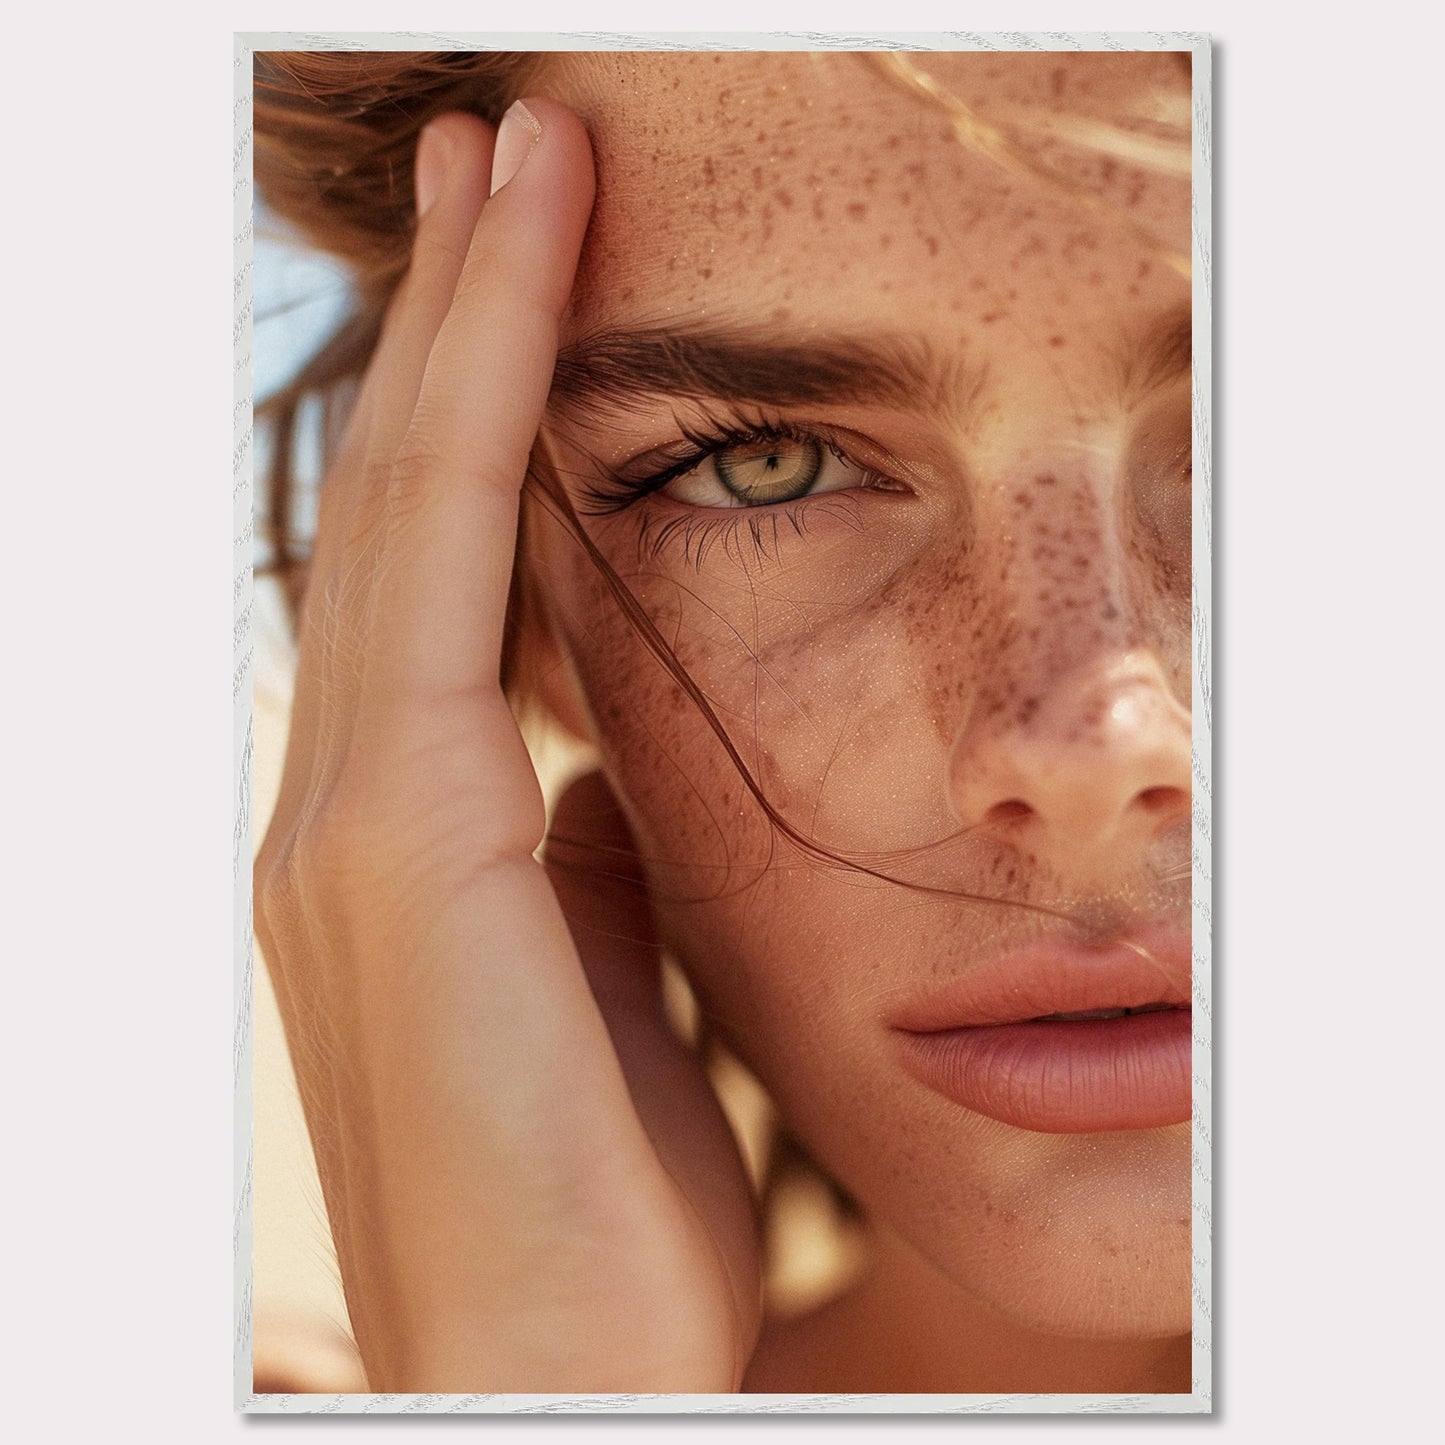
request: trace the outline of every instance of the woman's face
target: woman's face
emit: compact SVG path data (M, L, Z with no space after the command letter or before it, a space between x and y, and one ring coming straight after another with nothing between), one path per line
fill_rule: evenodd
M653 882L661 923L715 1024L761 1077L802 1139L857 1197L960 1285L1036 1327L1061 1333L1168 1334L1190 1327L1188 1013L1012 1026L1045 1015L1189 1001L1190 286L1169 257L1189 254L1188 74L1178 55L914 55L933 100L861 54L569 56L544 87L579 110L594 134L599 187L546 431L548 453L591 539L639 600L775 809L797 832L873 872L811 858L772 826L697 703L655 658L567 529L536 514L532 560ZM989 130L970 146L958 134L970 114Z

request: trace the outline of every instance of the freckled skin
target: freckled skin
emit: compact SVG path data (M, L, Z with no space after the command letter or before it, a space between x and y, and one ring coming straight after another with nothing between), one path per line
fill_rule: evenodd
M1178 60L1162 55L965 55L919 58L930 75L1102 203L1096 210L965 148L935 112L854 55L570 56L548 88L587 119L597 154L598 200L563 341L605 327L681 321L768 324L787 342L830 330L908 332L987 367L988 401L906 414L880 406L819 407L792 419L860 432L896 463L896 489L811 499L804 531L765 528L763 550L648 551L640 505L586 524L703 693L774 806L818 843L913 883L1059 908L1081 899L1187 921L1188 892L1152 881L1189 841L1179 818L1126 848L1010 823L1009 749L1052 746L1074 768L1109 747L1110 679L1127 661L1164 729L1187 730L1189 623L1188 382L1138 398L1121 383L1117 346L1189 298L1189 283L1159 258L1189 247L1189 180L1071 140L1127 114L1147 139L1189 103ZM898 996L961 973L1042 924L1014 906L935 896L804 860L772 830L698 710L640 643L573 540L539 514L531 558L650 870L662 925L712 1015L823 1163L954 1282L1039 1330L1157 1337L1189 1329L1189 1126L1093 1136L1035 1134L964 1112L904 1077L892 1061L882 1021ZM673 439L672 407L656 398L580 433L559 420L548 429L549 454L563 476L586 475L588 451L627 455Z

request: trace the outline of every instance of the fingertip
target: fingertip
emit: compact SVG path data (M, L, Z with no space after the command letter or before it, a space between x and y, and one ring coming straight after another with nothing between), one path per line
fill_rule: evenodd
M491 173L495 130L480 118L465 112L451 111L436 116L424 126L419 136L414 170L416 213L419 220L430 211L444 192L456 187L485 194L483 182Z
M526 96L504 116L499 133L492 192L483 219L483 231L490 231L493 249L489 258L498 275L510 275L517 284L512 294L528 297L559 316L569 299L595 196L595 175L591 140L582 119L566 105L542 96Z
M490 190L492 196L513 179L542 137L541 124L522 101L518 99L505 113L500 124L494 151Z
M551 176L561 175L565 182L563 192L583 213L589 211L594 198L595 178L591 140L584 121L565 104L544 96L526 96L516 102L502 119L492 182L493 195L521 174L523 165L537 157L528 168L528 173L545 169Z
M453 148L450 136L446 128L432 123L424 128L419 139L414 171L416 213L419 220L430 211L443 187Z

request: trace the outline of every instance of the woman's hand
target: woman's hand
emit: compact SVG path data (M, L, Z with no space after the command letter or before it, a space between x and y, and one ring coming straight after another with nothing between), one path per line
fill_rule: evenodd
M505 118L496 139L480 120L451 114L430 125L418 153L419 228L410 271L396 297L324 495L301 633L295 707L280 800L256 866L258 930L278 995L332 1225L351 1319L372 1389L391 1391L724 1391L738 1388L759 1328L758 1260L751 1199L728 1128L696 1061L666 1028L648 906L634 864L600 888L534 857L545 830L542 793L498 679L522 479L541 416L594 188L590 148L580 121L557 103L540 101ZM601 780L589 780L564 800L562 833L585 834L626 861L626 830Z

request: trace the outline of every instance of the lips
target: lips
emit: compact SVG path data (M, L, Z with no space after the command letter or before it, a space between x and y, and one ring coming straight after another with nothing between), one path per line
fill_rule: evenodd
M1065 941L1048 942L1010 953L951 985L908 1004L891 1023L906 1069L923 1084L963 1107L1015 1127L1050 1133L1086 1133L1155 1128L1187 1121L1191 1113L1192 1055L1188 941L1180 934L1158 934L1134 947L1121 944L1102 948Z

